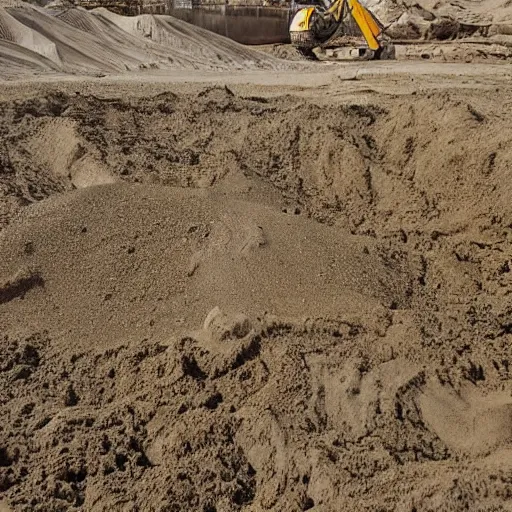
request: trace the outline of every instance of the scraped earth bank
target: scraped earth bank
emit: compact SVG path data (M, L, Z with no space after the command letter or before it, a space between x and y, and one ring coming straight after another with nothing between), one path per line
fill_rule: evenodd
M446 40L479 36L508 40L511 33L512 7L506 0L491 1L485 0L442 0L438 1L428 0L413 1L381 0L366 0L365 4L381 21L385 25L388 32L393 38Z
M241 97L227 88L206 88L197 94L166 93L150 98L104 99L92 96L57 94L0 105L0 146L2 225L0 236L0 414L0 491L11 510L197 510L201 511L268 510L508 510L512 438L510 264L512 227L508 171L511 159L508 103L496 105L476 94L450 92L379 99L379 105L314 105L296 97Z

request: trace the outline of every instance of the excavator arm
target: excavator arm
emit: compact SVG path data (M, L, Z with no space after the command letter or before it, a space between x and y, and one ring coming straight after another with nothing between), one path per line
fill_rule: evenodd
M370 49L376 51L380 49L380 44L377 38L381 35L382 30L370 12L356 0L341 0L346 1L349 11L359 28Z

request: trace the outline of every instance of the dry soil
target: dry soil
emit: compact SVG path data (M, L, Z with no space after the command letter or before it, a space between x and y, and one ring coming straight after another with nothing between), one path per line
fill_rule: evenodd
M248 67L230 74L182 69L99 78L53 75L37 79L23 64L0 91L0 508L4 511L329 511L512 511L512 306L511 98L508 65L494 66L405 63L326 64L290 71L288 63L262 57L261 66L282 66L278 72Z

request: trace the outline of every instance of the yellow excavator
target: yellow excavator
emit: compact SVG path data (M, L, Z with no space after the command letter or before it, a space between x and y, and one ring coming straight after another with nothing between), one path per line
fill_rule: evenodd
M384 38L384 27L374 15L357 0L312 0L316 3L295 7L289 28L291 43L303 57L309 60L319 60L313 50L318 47L325 49L337 42L343 46L358 40L364 40L363 44L356 47L355 51L347 52L350 59L388 59L394 57L394 47Z

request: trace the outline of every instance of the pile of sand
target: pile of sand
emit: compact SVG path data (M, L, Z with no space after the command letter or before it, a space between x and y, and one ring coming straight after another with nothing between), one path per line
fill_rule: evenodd
M510 267L512 215L507 180L510 159L508 103L495 116L493 100L470 94L379 98L380 105L313 105L294 97L241 97L226 88L206 88L197 94L163 94L150 98L101 99L93 96L56 94L0 105L0 183L3 229L0 235L0 415L0 488L5 506L17 511L112 510L289 511L302 510L407 511L454 510L505 510L512 488L510 477L512 430Z
M381 306L408 304L408 280L379 259L374 246L325 226L319 229L314 221L250 203L232 201L228 205L204 192L187 192L183 190L108 185L100 188L89 187L78 193L65 195L27 210L27 216L2 233L0 253L0 273L2 277L4 328L13 333L22 325L23 332L64 330L77 341L72 349L106 346L117 340L152 335L160 338L179 323L188 328L196 327L215 305L230 314L240 310L266 312L283 317L335 318L338 311L354 318L368 317Z
M32 50L57 64L61 63L55 44L45 37L19 22L2 9L0 12L0 39L9 41L25 48Z
M0 78L11 78L33 72L56 72L78 74L117 73L147 69L200 69L204 70L285 69L290 66L285 62L249 49L227 39L167 16L158 17L146 15L124 19L103 9L91 12L79 8L60 10L43 9L27 4L14 7L0 7L0 58L2 62Z

